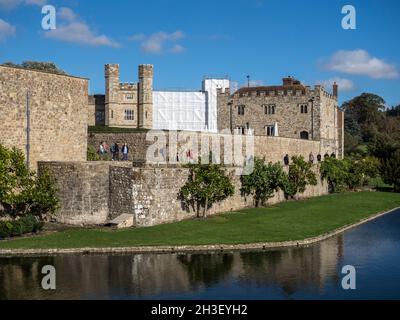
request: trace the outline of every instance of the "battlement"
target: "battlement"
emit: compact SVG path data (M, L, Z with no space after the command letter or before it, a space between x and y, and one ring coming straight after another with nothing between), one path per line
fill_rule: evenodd
M122 90L130 91L135 90L137 90L138 86L138 84L136 83L120 83L119 85L119 89Z

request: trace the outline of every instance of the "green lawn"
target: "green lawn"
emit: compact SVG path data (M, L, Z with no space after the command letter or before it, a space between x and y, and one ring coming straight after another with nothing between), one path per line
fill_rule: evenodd
M312 199L304 201L288 202L269 208L252 209L216 216L203 221L191 220L170 224L147 228L121 230L73 229L49 235L0 242L0 248L21 248L30 249L100 247L122 247L172 245L242 244L294 240L300 240L316 236L359 221L372 215L400 206L400 194L380 192L362 192L331 195Z

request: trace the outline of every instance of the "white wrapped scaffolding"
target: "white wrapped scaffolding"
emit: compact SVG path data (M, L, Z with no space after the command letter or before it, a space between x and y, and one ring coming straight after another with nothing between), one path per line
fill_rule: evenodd
M229 80L225 79L207 79L203 81L203 91L196 92L174 91L153 91L153 128L157 130L207 131L216 133L218 131L217 122L217 91L219 87L224 92L226 88L229 88Z
M156 91L153 94L153 128L157 130L172 130L195 131L203 131L205 124L205 113L206 97L204 93L200 92L178 92Z

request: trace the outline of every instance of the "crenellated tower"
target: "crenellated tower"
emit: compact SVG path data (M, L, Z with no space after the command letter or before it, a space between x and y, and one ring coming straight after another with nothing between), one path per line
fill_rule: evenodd
M138 127L146 129L153 129L153 85L154 69L153 65L146 64L144 65L139 65L139 73L138 96Z
M111 126L116 125L114 118L114 113L117 110L119 102L119 83L120 85L119 76L119 64L105 64L105 84L106 88L105 97L105 126Z

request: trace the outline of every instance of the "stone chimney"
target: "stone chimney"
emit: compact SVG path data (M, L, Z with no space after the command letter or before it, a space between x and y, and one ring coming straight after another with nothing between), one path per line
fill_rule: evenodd
M333 95L337 100L339 91L338 84L335 82L334 82L333 87Z

